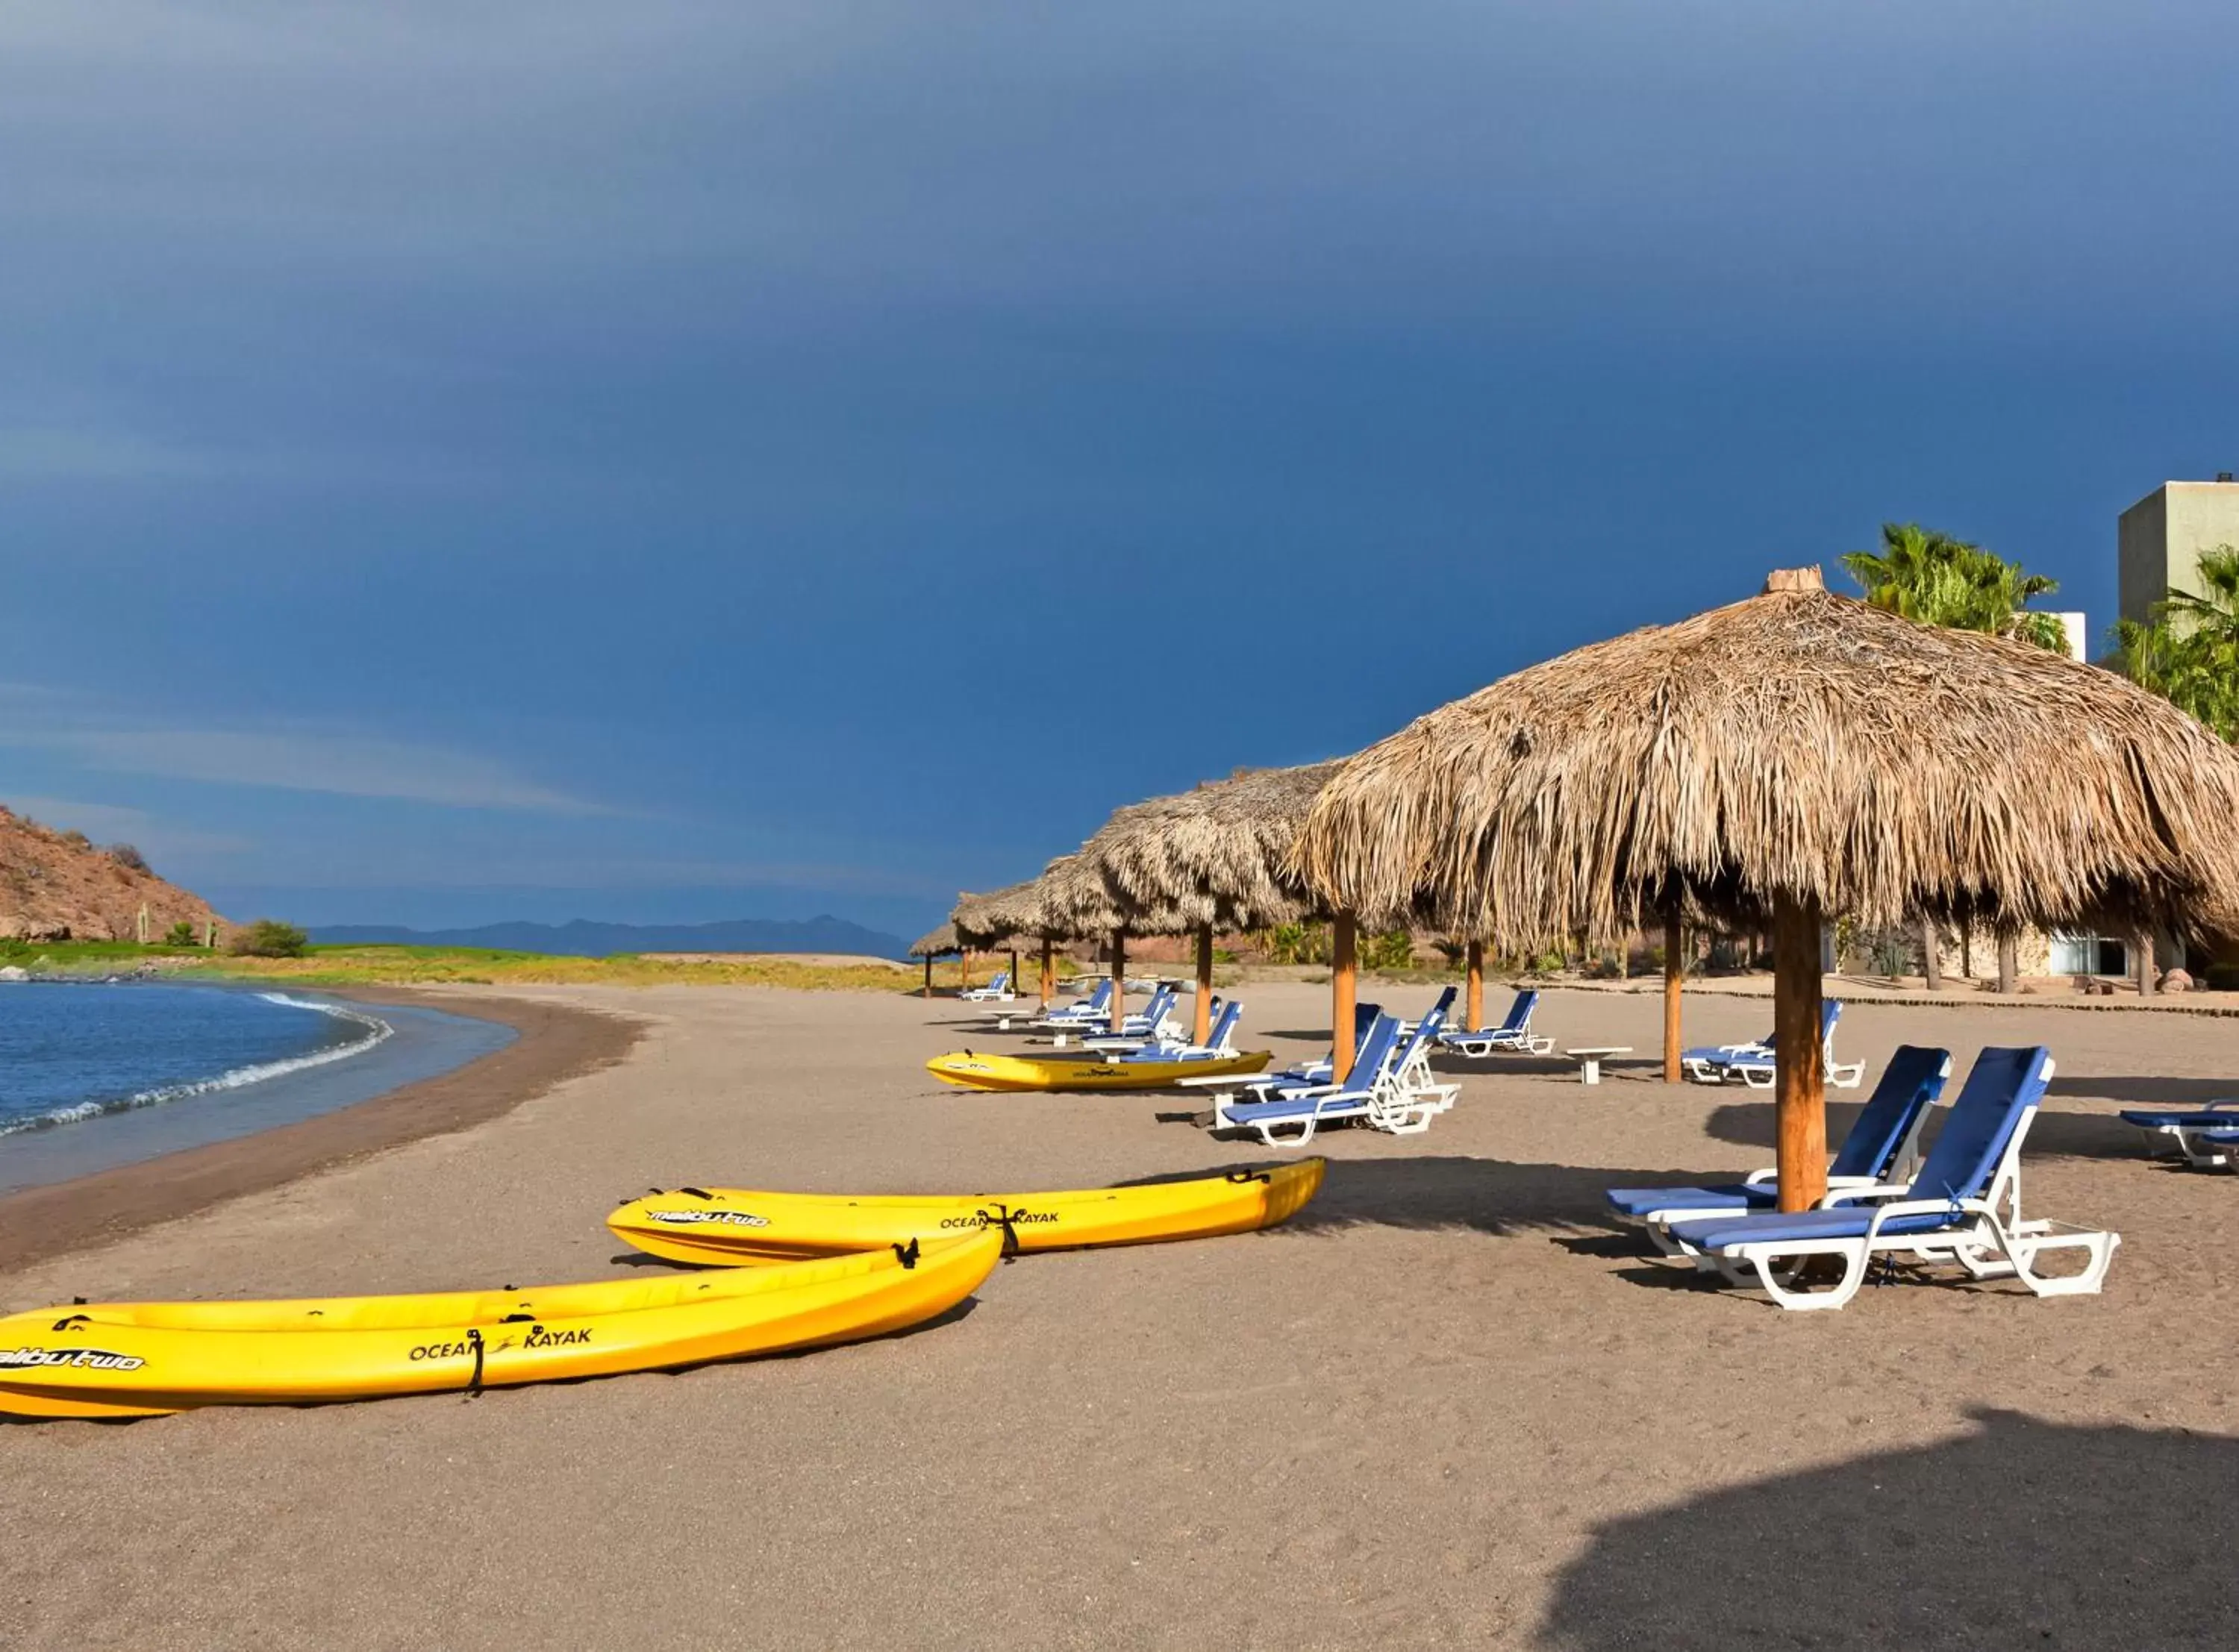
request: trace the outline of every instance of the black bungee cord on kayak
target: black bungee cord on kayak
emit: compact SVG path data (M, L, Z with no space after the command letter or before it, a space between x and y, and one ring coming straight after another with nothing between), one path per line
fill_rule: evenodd
M476 1327L468 1327L466 1336L474 1353L474 1365L465 1392L468 1399L478 1398L481 1393L484 1370L485 1344L480 1329Z
M1022 1252L1016 1231L1017 1213L1011 1211L1003 1201L992 1201L996 1213L992 1217L984 1206L976 1212L983 1225L998 1225L1002 1231L1001 1258L1007 1263Z

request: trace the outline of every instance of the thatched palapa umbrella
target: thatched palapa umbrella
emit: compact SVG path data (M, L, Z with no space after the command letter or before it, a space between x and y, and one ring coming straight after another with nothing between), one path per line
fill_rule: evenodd
M1113 984L1110 1030L1116 1036L1125 1025L1126 939L1130 933L1165 934L1186 932L1177 914L1166 907L1138 906L1122 899L1085 849L1053 861L1038 883L1043 919L1051 928L1078 936L1108 936Z
M1770 925L1774 937L1780 1206L1807 1207L1824 1193L1824 1075L1818 1032L1822 918L1847 912L1868 926L1893 926L1921 916L1996 927L2142 923L2185 928L2239 911L2239 756L2194 720L2116 674L2015 640L1923 626L1824 590L1817 568L1776 574L1760 597L1574 651L1435 711L1352 760L1319 795L1299 841L1302 867L1325 899L1363 916L1403 912L1424 900L1465 932L1518 949L1571 933L1611 941L1683 901L1732 925Z
M984 946L1010 944L1015 969L1017 941L1023 939L1039 942L1040 949L1040 998L1045 1010L1052 1001L1054 978L1053 954L1055 942L1076 939L1072 931L1053 923L1043 879L1038 878L990 892L962 896L951 916L959 934L973 944Z
M1249 929L1299 921L1318 914L1319 906L1295 869L1293 853L1298 833L1315 794L1337 767L1335 762L1250 772L1120 809L1084 846L1078 858L1085 874L1093 874L1132 933L1193 933L1196 950L1195 1040L1202 1044L1209 1035L1213 937L1216 931Z
M1058 940L1101 935L1111 935L1115 952L1112 1029L1116 1032L1124 1023L1125 979L1124 920L1095 874L1080 865L1078 853L1054 859L1039 878L987 896L965 898L954 910L953 919L966 939L984 945L1018 936L1035 937L1042 943L1044 1004L1049 1000L1053 944Z
M908 950L908 955L924 959L923 996L929 998L933 992L933 967L935 958L964 952L965 948L953 923L944 923L913 943Z

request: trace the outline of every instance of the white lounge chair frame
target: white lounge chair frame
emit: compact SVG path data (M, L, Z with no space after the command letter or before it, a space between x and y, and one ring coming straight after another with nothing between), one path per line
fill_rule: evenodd
M1680 1246L1701 1271L1716 1271L1736 1285L1761 1287L1783 1309L1803 1311L1839 1309L1857 1295L1877 1255L1903 1255L1925 1263L1955 1263L1977 1280L2014 1277L2038 1297L2098 1293L2120 1241L2120 1234L2022 1217L2019 1154L2038 1109L2032 1104L2016 1122L1983 1198L1905 1199L1906 1188L1831 1192L1819 1208L1832 1208L1879 1198L1864 1235L1737 1243L1707 1254ZM1838 1283L1825 1288L1795 1289L1796 1260L1823 1256L1840 1257L1844 1268ZM2038 1257L2048 1251L2083 1249L2086 1264L2079 1273L2047 1277L2035 1271ZM1883 1237L1884 1225L1902 1217L1943 1214L1950 1219L1945 1228ZM2044 1076L2049 1081L2055 1068L2048 1060Z
M961 1001L1007 1003L1015 1001L1018 996L1013 986L1010 972L1007 970L998 972L994 979L984 986L965 990L959 994Z

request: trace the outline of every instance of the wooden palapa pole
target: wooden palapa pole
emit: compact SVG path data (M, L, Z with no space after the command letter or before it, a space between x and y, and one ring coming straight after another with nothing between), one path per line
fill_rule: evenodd
M1213 932L1210 922L1199 926L1196 939L1196 980L1193 1044L1205 1046L1210 1036L1213 964Z
M1111 975L1113 988L1110 1007L1109 1032L1115 1037L1121 1035L1125 1025L1126 990L1126 934L1124 930L1114 930L1111 944Z
M1824 1058L1822 1044L1821 913L1817 903L1780 897L1774 902L1773 931L1778 1209L1785 1212L1812 1209L1826 1194L1826 1129L1824 1110Z
M1020 995L1023 984L1020 955L1014 939L1009 947L1009 976L1007 988L1009 994L1014 998Z
M1683 1082L1682 1055L1682 998L1685 959L1684 951L1684 939L1681 918L1676 907L1665 916L1664 949L1664 1082L1674 1085Z
M1040 955L1040 1002L1044 1011L1047 1011L1053 1001L1054 984L1053 959L1053 941L1046 936L1042 939Z
M932 955L928 954L924 959L924 974L921 997L929 999L933 995L933 961Z
M1466 946L1465 1029L1474 1032L1485 1027L1484 1013L1483 941L1472 939Z
M1353 1032L1357 996L1357 924L1352 913L1339 913L1332 925L1332 1082L1342 1086L1351 1076L1355 1051Z

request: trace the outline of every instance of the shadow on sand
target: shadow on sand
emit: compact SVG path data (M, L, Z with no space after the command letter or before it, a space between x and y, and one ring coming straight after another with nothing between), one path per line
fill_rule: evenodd
M2145 1428L2064 1426L1999 1410L1974 1413L1975 1432L1941 1444L1880 1455L1721 1490L1599 1527L1585 1555L1559 1573L1536 1644L1565 1652L1775 1647L1828 1649L2229 1648L2239 1636L2239 1438Z
M2024 1144L2024 1157L2056 1156L2103 1159L2144 1160L2152 1158L2137 1130L2114 1115L2040 1110ZM1732 1102L1714 1108L1706 1122L1706 1131L1717 1140L1764 1150L1770 1164L1775 1139L1775 1107L1771 1100L1761 1102ZM1838 1104L1830 1098L1827 1106L1827 1135L1831 1151L1844 1140L1861 1108L1858 1103ZM1940 1106L1924 1131L1923 1146L1932 1144L1947 1112Z
M1518 1163L1457 1155L1425 1155L1404 1158L1329 1160L1321 1190L1314 1199L1274 1233L1328 1231L1366 1224L1420 1230L1465 1229L1498 1235L1547 1228L1618 1232L1605 1204L1605 1191L1612 1187L1692 1184L1720 1172L1675 1171L1667 1165L1649 1171ZM1268 1167L1265 1155L1189 1171L1140 1178L1119 1185L1150 1185ZM1638 1255L1644 1247L1636 1232L1624 1254Z

